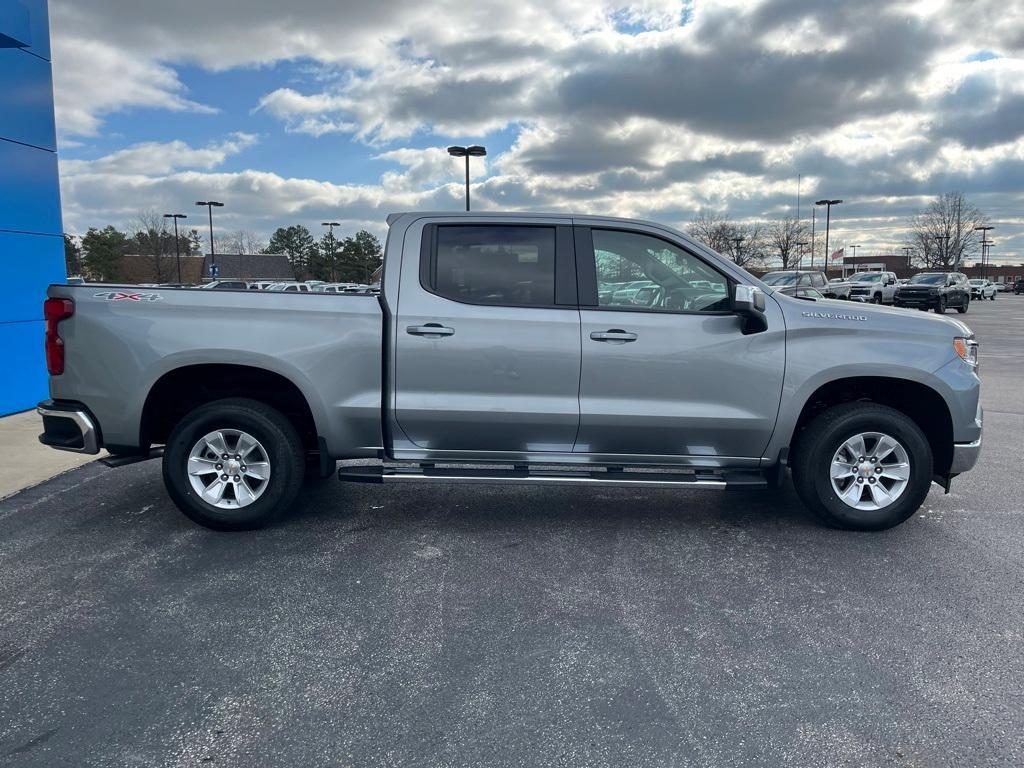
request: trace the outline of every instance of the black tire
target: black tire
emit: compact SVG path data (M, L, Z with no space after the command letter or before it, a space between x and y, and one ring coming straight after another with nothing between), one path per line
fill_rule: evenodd
M304 473L304 448L297 431L288 419L277 410L258 401L240 398L231 398L211 402L193 410L175 426L166 445L163 460L163 479L169 495L182 512L196 523L215 530L230 531L255 529L268 525L292 505L302 485ZM254 437L264 448L271 471L265 487L257 498L246 506L233 509L219 508L201 498L188 479L189 454L195 444L206 434L218 430L240 430Z
M799 433L792 469L794 485L798 495L806 506L828 525L849 530L880 531L898 525L912 516L922 504L929 491L933 470L932 450L921 429L907 415L887 406L860 402L835 406L819 414ZM907 452L911 469L907 487L899 497L888 506L875 510L860 510L849 506L840 499L832 485L830 470L833 457L845 441L856 434L871 431L881 432L896 438Z
M990 300L994 302L996 299L996 292L992 292L994 293L990 296Z
M935 309L935 313L940 314L944 314L947 307L946 303L946 299L944 296L940 296L937 302Z
M962 306L957 307L957 313L963 314L967 312L970 304L970 300L969 299L964 302Z
M873 297L873 303L876 304L880 305L883 303L882 299L882 295L879 293Z

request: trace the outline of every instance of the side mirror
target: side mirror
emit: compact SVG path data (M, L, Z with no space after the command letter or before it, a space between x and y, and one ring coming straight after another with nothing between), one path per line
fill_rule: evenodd
M766 306L764 293L758 287L742 284L737 284L734 289L732 304L732 311L743 319L743 334L759 333L767 330L768 325L765 313Z

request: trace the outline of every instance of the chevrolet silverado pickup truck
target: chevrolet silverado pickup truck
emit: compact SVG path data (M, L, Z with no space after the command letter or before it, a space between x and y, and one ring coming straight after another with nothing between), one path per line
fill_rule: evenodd
M977 462L982 432L976 341L968 327L955 320L891 309L785 296L680 231L645 221L570 215L407 213L390 215L380 295L362 295L51 285L44 305L51 398L40 404L44 443L63 450L112 453L116 464L162 455L163 480L171 499L193 521L218 530L264 526L289 507L307 480L334 475L347 482L522 483L725 489L778 487L790 473L800 499L829 525L875 531L897 525L918 510L934 481L943 487ZM643 280L659 287L649 304L618 301L606 286Z

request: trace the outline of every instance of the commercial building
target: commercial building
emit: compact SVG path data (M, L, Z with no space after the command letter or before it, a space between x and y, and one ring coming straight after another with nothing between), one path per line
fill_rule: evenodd
M0 0L0 283L3 287L3 297L0 301L0 347L4 352L4 365L0 367L0 415L29 409L46 396L47 388L43 349L44 327L42 308L47 283L64 281L65 273L57 162L47 4L46 0Z

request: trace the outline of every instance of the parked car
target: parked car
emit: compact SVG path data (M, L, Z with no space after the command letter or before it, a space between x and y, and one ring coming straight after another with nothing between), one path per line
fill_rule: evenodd
M898 287L895 273L868 271L855 273L842 282L830 284L827 289L826 295L830 297L877 304L892 304Z
M249 290L249 283L243 280L221 279L217 279L198 286L199 289L208 290Z
M200 291L151 291L144 300L119 303L124 294L108 287L51 285L44 308L50 399L40 405L45 445L92 454L106 447L122 463L151 456L162 445L163 479L171 498L191 520L219 530L264 526L292 504L307 476L329 476L341 459L376 459L336 470L345 482L492 482L631 487L778 487L789 469L802 502L833 526L865 530L887 529L915 514L936 478L943 486L975 464L982 439L976 340L962 323L875 308L816 305L781 293L677 230L648 222L551 214L407 213L390 216L382 293L338 299L267 292L238 292L229 305ZM662 293L655 306L629 307L598 298L597 258L604 268L642 272Z
M1015 295L1020 295L1018 294L1024 293L1024 279L1019 279L1014 282L1013 287L1013 291Z
M927 272L914 275L906 286L898 287L894 304L899 307L915 307L923 311L934 309L936 313L941 314L948 308L956 308L959 313L967 312L971 296L971 289L965 274L955 272Z
M311 292L318 293L327 293L331 294L344 293L348 289L354 286L356 284L348 283L320 283L311 286Z
M649 280L639 280L628 283L623 287L613 293L612 298L612 303L616 304L627 305L631 304L634 296L639 289L655 284Z
M762 276L761 281L774 287L781 288L785 286L804 286L824 290L828 283L823 272L815 270L783 270L769 272Z
M970 288L970 294L972 299L989 299L994 301L997 290L995 284L985 279L975 278L968 281Z
M796 297L796 298L817 300L826 298L818 289L807 286L788 286L778 289L780 293Z
M296 292L307 293L311 291L309 284L290 281L271 283L265 290L275 292Z

